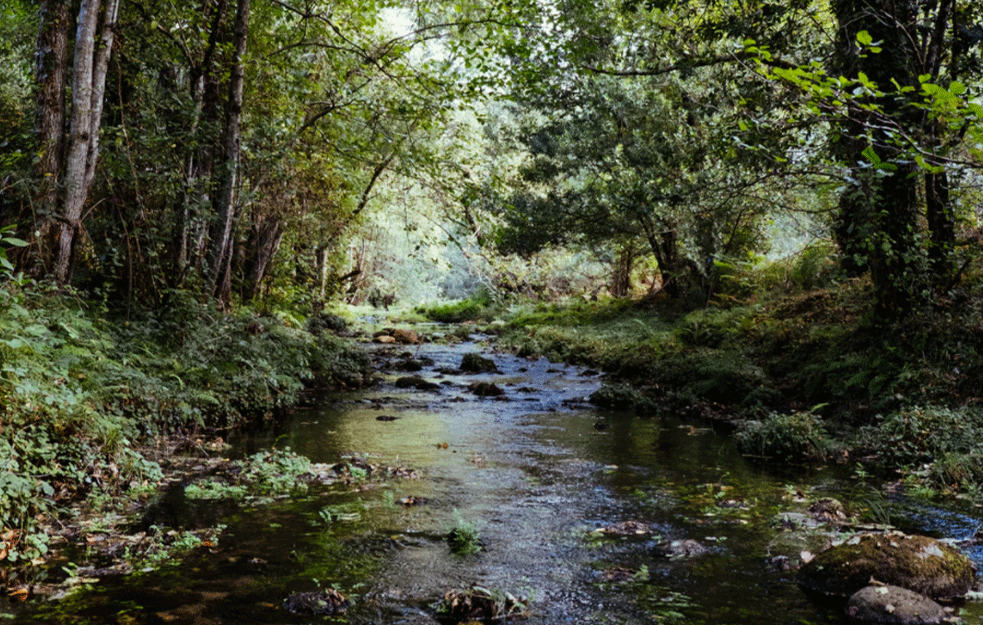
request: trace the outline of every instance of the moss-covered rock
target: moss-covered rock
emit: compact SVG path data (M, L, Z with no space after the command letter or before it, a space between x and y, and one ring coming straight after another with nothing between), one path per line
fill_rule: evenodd
M481 373L498 372L499 370L496 364L493 360L483 357L477 353L466 353L462 358L460 369L462 372L475 373Z
M907 535L897 532L859 534L846 542L823 552L807 563L798 571L797 582L805 589L826 595L847 597L870 584L872 578L879 582L899 586L922 594L934 599L946 599L964 595L974 583L975 569L970 560L952 547L929 537Z

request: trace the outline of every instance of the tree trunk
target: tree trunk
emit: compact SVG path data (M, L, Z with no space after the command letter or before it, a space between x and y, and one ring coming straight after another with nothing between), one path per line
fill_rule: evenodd
M38 277L50 271L54 256L55 242L54 222L50 218L58 211L58 189L64 158L64 142L65 106L70 24L68 0L42 0L39 8L40 24L36 48L35 79L38 85L36 100L36 130L38 159L35 166L35 172L38 182L34 197L35 215L23 215L24 221L33 224L28 230L33 233L29 254L25 253L19 257L20 269Z
M629 243L619 249L615 259L610 290L613 297L622 298L630 296L632 289L631 274L635 259L635 249L633 244Z
M664 227L661 232L656 232L655 226L646 219L640 218L642 227L651 250L657 262L662 282L662 289L671 297L675 299L681 296L686 291L682 282L682 268L680 264L676 238L674 230L669 227Z
M250 241L246 248L249 258L247 262L245 281L242 297L245 302L250 301L259 294L261 284L274 257L280 246L284 233L284 222L281 218L258 215L254 221L251 232Z
M834 235L840 248L843 268L854 275L869 269L877 296L879 312L886 316L902 316L910 310L912 296L924 290L920 284L918 171L884 129L888 124L885 118L905 129L917 129L918 121L902 95L878 98L879 112L872 112L861 107L867 102L854 103L848 116L841 121L837 156L851 167L850 177L857 182L841 194ZM918 53L916 49L918 7L910 0L838 0L834 7L839 27L837 72L850 78L862 73L887 91L895 80L900 86L918 86ZM878 54L857 48L857 34L865 30L884 50ZM872 163L864 150L874 149L880 162Z
M955 246L955 224L949 190L949 180L946 172L926 174L925 183L926 207L926 218L931 238L929 257L936 283L945 288L950 287L953 271L952 253Z
M177 271L170 278L171 287L181 287L192 272L200 268L207 255L208 209L212 204L211 186L213 182L216 139L209 134L211 130L219 125L219 81L215 66L216 51L221 43L223 32L223 25L229 3L225 0L213 3L206 0L201 10L209 24L209 36L208 43L200 60L189 67L189 95L195 107L189 133L196 138L197 147L189 149L184 164L184 183L175 226L173 250Z
M221 300L227 296L227 286L230 282L229 269L231 264L232 236L240 155L240 131L244 82L244 72L243 61L246 49L250 0L238 0L235 26L234 51L229 88L229 95L226 105L226 122L224 132L222 162L218 167L217 193L213 205L215 217L210 233L210 245L209 266L205 284L205 296Z
M57 238L52 276L58 283L67 283L71 277L74 244L81 227L82 210L88 198L98 154L98 143L106 74L113 41L119 0L106 0L105 7L100 0L82 0L77 22L73 70L71 122L68 151L65 162L64 191L61 210L56 223Z

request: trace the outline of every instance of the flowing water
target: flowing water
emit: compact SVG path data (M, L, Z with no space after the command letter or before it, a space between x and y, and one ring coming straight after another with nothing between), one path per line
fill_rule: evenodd
M821 471L781 475L750 464L738 454L730 436L711 425L598 411L584 400L600 383L598 376L574 368L491 353L501 372L472 375L452 373L475 345L423 345L412 354L428 364L419 374L442 385L436 390L397 389L394 374L374 390L332 397L317 408L295 412L284 428L236 440L234 454L241 456L272 447L289 448L317 462L336 462L342 454L353 454L375 463L410 467L418 479L398 479L362 489L330 488L270 503L235 509L221 520L227 527L216 548L198 551L183 565L137 577L101 581L80 599L48 616L25 613L14 622L135 623L270 623L435 624L434 604L449 590L478 586L532 599L526 624L631 624L654 623L735 624L842 623L839 609L815 605L794 584L794 574L775 565L778 531L769 520L803 499L834 496L849 502L857 487ZM980 524L973 511L919 507L905 507L907 528L950 538L966 538ZM347 614L334 617L295 616L284 609L283 600L293 592L335 588L353 600ZM451 552L445 537L454 527L476 529L483 550L467 557ZM666 540L696 539L707 551L685 557L668 558L658 549ZM607 536L595 530L627 520L651 525L653 535ZM475 380L493 382L506 391L502 398L476 397L467 388ZM628 570L629 581L609 581L610 575ZM399 501L412 496L424 504L405 507ZM967 623L982 622L970 606Z

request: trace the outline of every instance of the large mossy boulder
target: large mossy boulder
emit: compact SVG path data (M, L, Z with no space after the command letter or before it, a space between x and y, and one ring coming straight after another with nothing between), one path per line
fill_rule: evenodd
M928 537L908 535L898 532L860 534L819 554L799 570L797 582L804 589L825 595L848 597L870 584L872 579L878 582L902 587L937 600L963 596L974 584L975 568L968 558L949 545Z

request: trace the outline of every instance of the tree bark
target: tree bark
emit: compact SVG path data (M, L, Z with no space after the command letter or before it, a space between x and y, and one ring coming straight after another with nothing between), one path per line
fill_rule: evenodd
M247 247L249 258L247 262L245 281L243 292L243 301L249 302L259 293L261 284L265 277L272 260L279 248L284 235L284 221L278 217L259 215L255 219L252 227L250 241Z
M902 316L910 310L913 295L921 292L918 237L920 208L918 194L919 172L884 128L893 125L911 131L919 126L904 96L899 94L879 99L880 111L875 113L854 104L841 122L837 156L850 166L850 176L856 183L841 194L834 235L840 248L843 268L855 275L869 269L877 296L879 313L888 317ZM838 0L834 7L839 26L837 72L852 78L862 73L887 92L895 80L899 86L917 86L919 52L917 46L917 8L913 0ZM857 44L857 33L865 30L884 50L879 54L861 50ZM864 151L872 147L881 163L870 163Z
M55 222L50 218L58 212L58 190L64 159L64 142L65 106L70 24L69 5L68 0L42 0L39 7L40 23L36 47L35 80L38 86L36 98L36 131L38 159L34 170L38 183L34 198L35 214L21 216L25 222L30 222L31 244L19 258L20 269L37 277L51 270L55 246Z

